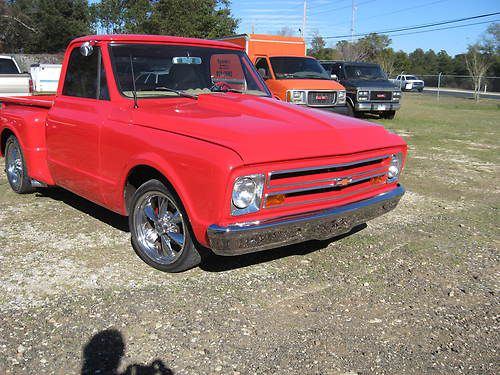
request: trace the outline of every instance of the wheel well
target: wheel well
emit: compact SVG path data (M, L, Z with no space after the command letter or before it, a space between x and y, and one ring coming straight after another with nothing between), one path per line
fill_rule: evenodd
M346 98L347 102L349 102L354 109L354 102L352 98L348 97Z
M125 205L127 213L128 215L129 211L129 205L132 198L135 192L141 185L150 180L155 179L161 182L178 198L177 194L171 183L168 180L161 172L154 168L146 165L140 165L133 168L129 173L126 180L124 193Z
M11 130L7 129L5 129L2 133L0 139L0 153L1 155L5 155L6 148L6 144L9 137L14 134Z

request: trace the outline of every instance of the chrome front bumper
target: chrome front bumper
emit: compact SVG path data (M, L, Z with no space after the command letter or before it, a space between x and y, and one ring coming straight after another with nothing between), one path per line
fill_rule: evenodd
M229 256L254 252L315 239L326 239L347 233L353 228L379 216L395 208L405 191L403 186L399 185L394 189L371 198L345 205L317 211L283 217L257 222L244 223L225 227L210 225L207 232L211 249L217 254Z
M358 111L373 111L377 112L393 110L399 110L401 106L399 102L398 103L390 102L379 102L381 103L373 102L368 102L370 103L362 102L357 102L359 103L355 103L355 110ZM381 109L381 106L383 106L383 109Z

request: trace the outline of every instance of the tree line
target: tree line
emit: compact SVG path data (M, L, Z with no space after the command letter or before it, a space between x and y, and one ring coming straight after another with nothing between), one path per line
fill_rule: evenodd
M417 48L413 52L397 51L390 47L392 41L389 36L375 33L370 34L354 42L344 40L338 41L334 47L326 47L326 41L319 35L315 35L312 39L308 54L322 60L343 60L372 62L380 64L386 73L390 76L396 75L402 72L419 75L436 74L440 72L444 74L463 75L469 75L466 61L471 60L473 55L479 53L487 62L488 68L485 75L500 76L500 23L492 23L478 42L469 46L466 52L451 57L445 50L435 51L431 49L425 51L421 48Z
M91 4L86 0L0 0L0 52L15 53L54 53L63 51L71 40L77 37L91 34L120 33L157 34L214 39L218 37L234 34L239 21L230 13L230 0L104 0Z

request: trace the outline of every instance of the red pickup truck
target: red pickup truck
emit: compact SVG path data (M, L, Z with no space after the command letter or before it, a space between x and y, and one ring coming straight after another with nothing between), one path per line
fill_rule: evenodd
M394 208L405 191L398 182L406 154L406 144L400 137L385 130L382 126L313 109L302 108L274 99L242 48L226 42L159 36L100 36L82 37L71 42L65 55L58 91L55 96L0 98L0 151L5 158L8 181L16 193L27 193L41 186L60 186L120 214L128 216L133 248L146 263L162 271L177 272L197 265L200 261L199 251L208 247L221 256L248 253L313 239L325 239L349 232L353 228Z

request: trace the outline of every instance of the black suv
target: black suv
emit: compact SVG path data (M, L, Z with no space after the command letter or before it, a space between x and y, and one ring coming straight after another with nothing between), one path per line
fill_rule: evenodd
M331 61L319 61L325 70L330 73L332 79L338 80L346 88L347 96L347 101L349 114L354 116L363 113L372 113L380 115L380 118L393 119L397 110L400 108L401 90L388 80L387 76L378 64L359 62Z

